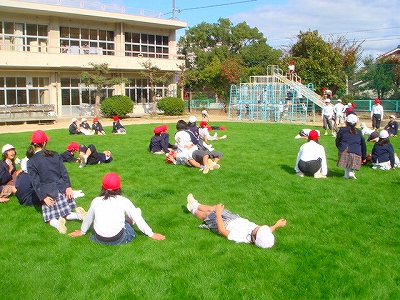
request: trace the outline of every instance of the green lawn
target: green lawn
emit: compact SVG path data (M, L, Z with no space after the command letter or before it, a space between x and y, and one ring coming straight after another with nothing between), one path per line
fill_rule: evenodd
M21 207L13 196L10 202L0 205L0 257L1 299L344 299L400 299L400 217L398 194L400 179L400 170L382 171L363 166L357 174L358 180L343 179L343 170L336 167L337 150L332 136L321 136L320 141L326 148L329 172L327 179L301 178L295 175L293 168L299 147L306 140L293 138L303 126L299 125L252 123L220 123L212 124L226 126L227 139L213 142L215 149L224 153L220 169L205 175L193 168L166 164L164 156L151 155L147 149L154 125L126 125L128 135L84 136L70 137L66 129L46 131L50 138L48 148L62 153L70 141L96 145L99 150L111 150L114 156L113 163L78 168L78 164L67 164L73 187L84 191L85 197L76 199L78 204L88 210L91 201L100 191L102 177L110 170L119 173L122 179L123 194L142 210L145 219L154 231L167 235L165 241L155 241L140 233L130 244L113 247L99 245L89 241L89 237L72 238L60 234L53 228L43 223L41 214L31 207ZM271 249L262 249L248 244L236 244L199 227L200 222L187 212L185 206L187 193L193 193L198 200L206 204L224 203L226 208L259 224L272 224L279 218L287 218L287 226L276 230L276 245ZM10 143L17 148L18 157L22 158L29 144L30 133L0 134L1 145ZM80 227L80 222L67 222L68 233ZM400 138L391 138L392 143L399 152ZM175 124L169 124L172 143ZM373 145L368 143L368 151Z

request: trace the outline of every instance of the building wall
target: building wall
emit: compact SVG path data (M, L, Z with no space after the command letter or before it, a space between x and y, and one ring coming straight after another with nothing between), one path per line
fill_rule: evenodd
M131 84L118 86L104 90L104 96L127 93L137 105L149 102L149 85L140 73L144 68L142 64L150 59L152 63L164 72L175 73L179 72L177 65L183 63L183 60L178 60L176 54L176 30L187 26L184 22L139 16L82 10L27 3L15 7L13 1L4 0L0 5L0 105L31 104L55 104L56 112L59 116L81 114L81 106L92 105L94 101L93 89L85 86L79 80L82 71L92 70L90 63L97 64L107 63L111 74L131 79ZM157 87L157 94L161 96L172 95L176 89L175 76L171 75L170 81ZM67 99L68 94L70 98L69 105ZM36 30L37 34L31 34Z

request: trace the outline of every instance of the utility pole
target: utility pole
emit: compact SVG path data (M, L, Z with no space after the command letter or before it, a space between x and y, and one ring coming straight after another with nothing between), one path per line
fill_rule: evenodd
M176 11L177 13L176 6L175 0L172 0L172 19L174 20L178 19L176 17Z

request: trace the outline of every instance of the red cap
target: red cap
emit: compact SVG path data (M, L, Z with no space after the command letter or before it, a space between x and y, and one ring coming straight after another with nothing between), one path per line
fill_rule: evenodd
M293 65L295 63L292 61L290 61L290 65Z
M93 122L98 122L98 118L96 116L93 120Z
M318 140L318 138L319 136L317 131L315 130L311 130L308 135L308 139L311 140Z
M158 134L162 132L162 128L161 127L163 126L158 126L154 128L153 131L155 134Z
M35 144L40 144L49 140L49 138L45 133L45 132L41 130L36 130L38 131L33 132L31 138L31 142Z
M207 122L205 121L201 121L200 124L201 127L203 127L207 126Z
M166 125L162 125L161 127L160 125L161 131L162 132L166 132L168 130L168 126Z
M378 98L377 97L374 101L375 104L380 103L380 99Z
M119 176L115 173L113 172L109 172L111 173L107 173L103 178L102 183L102 187L107 190L115 190L119 189L121 185L121 181Z
M118 116L114 116L113 119L113 121L118 121L119 119L119 117Z
M76 142L72 142L67 146L67 150L70 151L78 151L79 149L79 144Z
M221 127L220 125L220 130L226 130L226 127L222 125Z

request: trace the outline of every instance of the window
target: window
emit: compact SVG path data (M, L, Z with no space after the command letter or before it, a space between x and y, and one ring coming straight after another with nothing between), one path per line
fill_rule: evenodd
M0 77L0 105L16 105L37 104L41 104L48 103L49 91L49 78L45 77Z
M145 34L125 32L125 56L132 56L136 57L140 56L145 57L160 58L169 59L169 52L168 43L169 39L168 36Z
M44 25L27 23L23 23L5 22L0 21L1 28L0 33L1 49L4 49L16 51L44 52L47 52L48 34L48 26Z
M84 28L60 27L60 53L81 54L87 54L110 55L115 55L114 36L114 31L100 30L96 29Z

